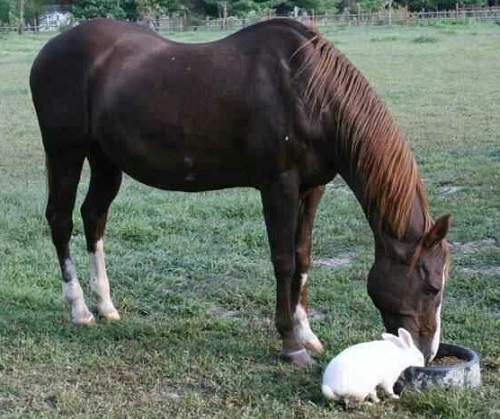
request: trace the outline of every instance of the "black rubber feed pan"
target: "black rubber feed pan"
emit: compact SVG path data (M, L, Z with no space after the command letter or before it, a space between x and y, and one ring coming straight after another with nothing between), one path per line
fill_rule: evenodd
M436 358L431 365L424 367L411 367L406 369L400 378L399 382L405 389L424 390L434 387L449 388L472 388L479 387L481 383L479 359L478 354L469 349L455 345L442 343L439 348ZM453 359L454 363L440 365L440 362L451 358L448 357L454 357L459 359Z

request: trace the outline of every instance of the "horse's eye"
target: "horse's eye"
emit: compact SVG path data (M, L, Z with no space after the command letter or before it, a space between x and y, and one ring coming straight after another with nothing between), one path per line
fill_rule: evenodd
M424 286L423 290L426 295L436 295L440 292L441 288L428 283L427 282Z
M419 276L420 274L421 279L422 279L426 280L424 279L428 278L429 273L425 266L423 264L419 263L417 266Z

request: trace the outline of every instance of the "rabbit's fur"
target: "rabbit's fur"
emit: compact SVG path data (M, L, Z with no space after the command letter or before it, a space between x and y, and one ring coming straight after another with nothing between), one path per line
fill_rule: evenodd
M393 387L400 374L409 366L424 366L424 356L415 345L410 334L403 328L398 328L398 336L386 333L382 334L382 340L361 343L347 348L334 358L328 365L323 375L322 392L327 399L361 402L368 397L374 402L378 402L376 391L378 385L392 398L398 398L393 391Z

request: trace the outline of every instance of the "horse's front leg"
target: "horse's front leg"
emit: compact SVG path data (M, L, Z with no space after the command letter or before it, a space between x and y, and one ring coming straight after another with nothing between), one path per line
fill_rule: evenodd
M296 307L291 296L292 282L296 267L295 254L295 242L299 204L299 186L298 177L295 172L285 172L271 184L264 186L261 190L264 214L274 270L277 282L276 319L276 327L281 336L283 345L281 354L282 358L295 364L302 366L310 364L312 360L301 341L297 338L294 332L293 315Z
M311 329L308 317L308 294L307 290L308 272L311 262L312 234L314 220L319 203L323 195L325 188L324 186L319 186L301 194L300 201L296 239L296 268L292 286L292 305L296 308L293 315L294 329L294 333L297 339L301 341L307 349L316 354L321 354L323 351L323 346Z

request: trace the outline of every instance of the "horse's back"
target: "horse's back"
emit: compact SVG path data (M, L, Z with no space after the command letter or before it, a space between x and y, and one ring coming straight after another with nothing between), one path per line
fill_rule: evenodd
M188 70L210 72L224 82L229 71L238 72L241 68L228 66L227 60L238 60L247 52L248 59L257 59L257 55L269 54L273 43L282 49L288 37L289 42L292 37L275 36L277 32L307 30L301 24L283 19L264 22L242 30L224 39L210 43L196 44L181 44L164 39L152 31L139 25L99 18L89 21L55 37L44 46L35 60L31 70L30 83L34 102L41 122L48 126L55 123L81 128L81 132L87 132L87 122L88 97L94 71L114 61L115 66L108 65L106 69L108 78L114 80L118 77L139 77L149 70L159 74L168 72L170 67L176 66L175 60L185 55L200 58L199 65L211 65L211 68L192 68ZM161 50L172 52L169 63L146 59L155 56ZM138 58L144 59L138 64L148 64L152 67L131 68ZM211 85L218 81L212 78ZM171 64L162 68L158 65ZM113 60L107 60L113 55Z
M97 142L113 163L142 182L167 189L196 190L233 186L254 185L257 178L285 170L305 146L297 129L296 98L290 59L295 51L311 36L311 32L299 23L280 19L261 23L214 42L198 44L184 44L170 41L145 28L136 25L99 19L81 25L55 38L44 47L34 63L31 76L31 85L46 150L62 141L72 147ZM52 127L59 135L49 135Z

